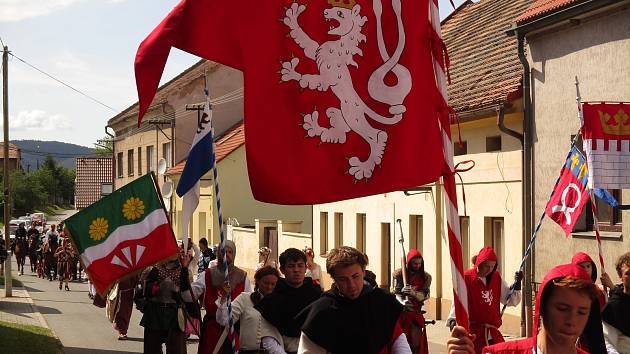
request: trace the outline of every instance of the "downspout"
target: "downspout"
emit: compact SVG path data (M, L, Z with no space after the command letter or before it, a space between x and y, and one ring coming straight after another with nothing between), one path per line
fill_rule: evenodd
M524 134L522 134L505 126L504 122L504 118L505 108L504 104L500 104L497 108L497 125L500 131L501 131L519 140L521 144L521 147L523 147L524 141Z
M112 191L115 190L115 185L116 173L115 169L116 165L115 154L115 136L108 131L108 128L113 129L110 125L106 125L105 128L105 133L112 138Z
M524 138L523 143L523 187L524 191L523 210L523 217L524 229L522 245L523 252L525 252L527 246L533 229L532 218L534 187L532 171L533 159L533 128L531 110L530 83L530 66L525 54L524 41L525 43L525 35L516 31L518 47L518 56L523 67L523 99L524 109L523 134ZM532 332L533 321L532 312L532 284L535 274L535 246L532 250L529 260L525 264L525 292L525 301L521 303L526 307L522 311L525 315L526 322L525 333L523 333L523 326L521 326L521 336L530 336Z

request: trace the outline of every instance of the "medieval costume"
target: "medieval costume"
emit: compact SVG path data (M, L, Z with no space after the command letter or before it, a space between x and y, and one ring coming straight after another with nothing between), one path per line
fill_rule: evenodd
M520 282L517 282L517 286L512 293L512 296L508 298L510 291L509 287L501 277L497 271L498 263L496 263L493 269L488 275L483 277L479 276L479 268L482 263L486 261L490 261L497 262L497 256L492 247L488 246L481 249L474 262L474 267L465 271L464 278L468 291L468 296L470 327L471 334L477 335L474 343L476 354L481 354L481 349L487 345L504 342L504 339L499 329L502 324L501 311L500 306L502 304L510 306L515 306L519 304L521 299ZM454 319L454 306L451 306L451 312L448 319Z
M190 284L188 280L188 269L181 266L180 260L174 260L152 267L143 284L144 295L148 299L140 325L144 327L144 354L162 354L162 343L166 344L167 353L178 354L186 353L186 339L184 333L185 319L184 300L180 293L189 290Z
M611 290L609 300L602 313L603 323L603 327L609 353L630 354L630 294L624 292L624 287L621 283Z
M127 332L129 325L134 303L133 300L135 287L139 280L139 276L131 276L121 280L118 283L114 309L114 314L113 319L114 329L119 333L118 340L127 340Z
M272 293L264 297L255 307L261 313L262 317L277 329L281 333L285 351L288 353L293 353L297 352L299 343L301 322L295 317L310 304L316 300L321 296L321 288L313 283L312 278L304 278L303 284L297 288L291 287L284 278L279 278L277 284ZM263 337L263 341L267 340Z
M280 346L283 346L282 336L276 328L272 326L266 321L264 321L261 315L254 307L263 297L258 291L252 292L243 292L231 303L233 324L240 321L240 337L239 335L240 344L239 353L258 353L263 348L262 337L270 337L276 340ZM218 309L216 313L217 322L223 326L228 326L228 311L226 302L221 302L221 297L217 301Z
M192 291L195 298L201 298L206 311L201 328L201 335L198 350L199 354L213 353L215 348L221 348L217 353L231 353L231 340L227 340L229 329L219 324L216 319L217 306L216 301L220 296L224 296L223 289L225 282L225 270L223 262L217 262L215 266L212 266L199 275L192 285ZM246 272L236 267L231 260L228 264L228 280L231 290L230 295L233 300L244 291L251 292L251 286L247 276ZM225 247L232 249L234 257L236 257L236 246L231 240L224 240Z
M396 294L406 295L408 300L411 302L412 307L402 312L400 323L410 345L412 353L416 354L420 353L424 354L428 353L428 345L425 326L425 320L422 311L423 302L429 298L430 287L432 278L430 274L424 271L424 262L422 258L422 254L416 249L410 249L406 257L406 274L407 284L404 284L402 269L398 269L393 273L394 283L394 289ZM414 271L411 267L411 262L415 259L420 259L422 263L418 271Z
M569 276L584 280L590 281L590 276L579 266L572 264L564 264L552 268L543 279L536 297L534 324L532 328L532 337L516 340L504 342L483 348L483 354L544 354L538 345L539 325L543 311L542 307L543 293L549 292L554 285L552 284L557 280ZM590 310L588 321L581 335L588 337L589 343L599 343L592 347L601 348L591 353L605 353L604 342L602 331L600 311L598 301L594 300ZM587 352L581 349L576 347L574 351L578 354L587 354ZM545 329L545 331L553 330L555 329ZM600 351L603 347L604 351Z
M373 283L366 280L361 293L358 298L352 300L343 295L334 284L331 289L325 293L300 314L299 318L304 320L299 347L299 354L338 354L351 353L374 354L411 354L408 344L399 321L403 308L393 295L379 288Z
M596 285L596 289L598 293L598 297L600 304L600 309L604 310L603 309L605 305L607 300L606 295L602 288L596 284L598 278L598 274L597 267L595 263L589 255L583 252L577 252L573 257L571 263L579 266L580 263L589 262L591 265L592 271L590 275L592 282Z
M68 281L70 277L70 262L73 256L73 252L69 245L67 240L65 238L61 245L55 250L54 256L57 260L57 271L59 279L59 290L63 289L62 288L62 284L65 280L65 290L69 291Z

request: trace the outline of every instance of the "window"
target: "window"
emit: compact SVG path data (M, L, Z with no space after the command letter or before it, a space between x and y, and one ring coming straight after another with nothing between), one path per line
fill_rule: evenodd
M147 146L146 149L146 158L147 168L147 172L152 171L156 170L155 169L153 164L155 160L154 153L154 146Z
M486 137L486 152L502 151L501 150L502 146L501 145L501 136L494 136L490 137Z
M454 145L454 156L466 155L467 153L467 141L462 141L461 146L458 140L453 143Z
M334 213L334 246L335 248L339 247L344 244L343 243L343 213Z
M123 152L119 152L117 155L117 162L116 160L117 168L117 176L118 178L122 178L123 176Z
M414 248L422 253L423 245L423 217L420 215L409 215L409 242L410 248Z
M320 255L324 256L327 254L328 250L328 213L326 212L320 212Z
M467 268L466 264L471 261L469 236L470 234L470 222L469 217L465 216L459 216L460 225L461 243L463 264L465 269Z
M504 222L502 217L485 217L485 244L492 246L495 251L497 255L498 265L497 269L500 270L504 265L504 245L505 247L504 238L504 231L503 222Z
M381 288L386 289L390 289L390 275L392 274L391 265L391 240L390 223L381 223L381 268L380 281L379 283Z
M171 144L170 142L168 143L164 143L162 146L162 157L166 160L167 164L167 167L171 167L172 166L171 162Z
M138 162L137 164L138 170L138 174L139 176L142 175L142 149L143 148L139 147L137 149Z
M101 186L101 196L105 196L111 194L113 190L113 186L112 183L102 183Z
M134 151L133 149L129 149L127 154L128 160L127 167L128 165L128 176L133 176L134 174Z
M364 253L366 252L366 214L358 213L356 216L356 248L360 251Z

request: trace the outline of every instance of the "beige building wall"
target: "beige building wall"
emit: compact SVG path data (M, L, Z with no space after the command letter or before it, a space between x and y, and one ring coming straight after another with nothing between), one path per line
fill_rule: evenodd
M241 227L246 226L254 227L257 219L266 219L283 220L289 225L285 232L312 234L312 206L286 206L259 202L254 199L249 183L245 154L245 146L243 145L218 162L218 174L223 220L226 221L230 218L236 218ZM217 244L220 239L217 216L213 214L215 207L212 173L211 171L202 178L200 203L193 216L191 231L194 241L198 242L200 235L206 236L210 244ZM174 192L173 201L174 229L177 237L181 239L181 216L182 200ZM279 244L301 244L305 241L295 241L292 236L285 239L279 237ZM177 185L180 175L171 175L174 185ZM262 244L262 240L258 239L256 244ZM200 213L205 213L204 218L200 218ZM279 235L282 230L278 230Z
M579 93L583 101L630 101L630 62L627 57L630 52L630 29L628 22L630 10L626 8L595 17L581 20L579 24L529 36L527 52L531 68L533 112L535 126L534 145L535 217L542 213L570 146L571 136L577 133L580 127L577 108L575 78L579 80ZM587 252L593 259L597 260L597 245L593 233L574 234L572 238L566 238L560 227L546 217L537 239L535 251L536 281L540 281L546 272L556 264L570 262L572 255L579 251ZM626 210L622 214L623 225L622 232L604 234L603 247L605 265L614 281L619 280L614 273L614 262L619 255L630 250L630 240L621 234L630 235L630 214ZM624 204L630 203L630 194L623 190L622 199Z
M413 245L424 254L425 269L432 274L431 299L427 307L429 318L445 318L448 313L452 299L451 264L447 240L445 211L437 208L441 197L433 183L419 194L408 196L401 192L390 193L344 201L313 206L313 239L316 261L325 269L325 256L328 250L341 244L359 248L368 255L370 262L368 268L376 274L379 285L386 287L392 285L391 272L401 267L400 230L396 220L401 219L406 251ZM502 220L503 228L501 272L510 284L521 259L522 221L521 158L522 152L519 140L500 132L496 124L496 117L484 117L461 125L462 139L467 142L468 154L455 157L455 162L474 159L476 166L470 171L462 174L465 190L469 230L467 241L464 245L466 267L470 267L470 257L478 252L485 244L491 244L491 220ZM520 322L520 307L507 309L503 329L508 333L518 333ZM522 131L522 112L506 114L506 126L517 131ZM501 136L502 148L497 152L486 152L486 137ZM457 178L459 214L463 217L464 211L461 185ZM453 140L457 141L457 127L453 126ZM329 288L331 280L327 276L323 284Z

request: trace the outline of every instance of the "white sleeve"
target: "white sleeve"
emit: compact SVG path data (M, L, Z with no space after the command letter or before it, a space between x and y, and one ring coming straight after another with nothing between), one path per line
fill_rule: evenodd
M520 303L521 299L521 291L519 290L513 290L508 302L508 297L510 293L510 289L504 279L501 279L501 304L506 304L509 306L516 306Z
M316 344L312 341L302 332L301 335L298 350L298 354L327 354L328 352L323 348Z
M407 340L406 336L403 332L400 336L398 336L392 345L391 352L393 354L412 354L410 347Z
M253 290L251 286L251 282L250 282L248 277L246 277L245 280L244 284L244 288L243 292L252 292Z
M205 271L203 272L198 274L196 279L191 283L191 289L195 299L199 299L201 295L205 292L206 287L205 280Z
M263 348L267 351L268 354L286 354L283 347L277 340L272 337L263 337L262 340L262 344Z
M451 305L448 317L447 316L447 321L453 319L451 320L455 320L455 308L454 301L455 300L451 301Z
M217 306L217 311L215 316L218 323L222 326L228 326L228 313L227 302L221 303L222 298L220 295L215 302ZM250 294L245 295L245 297L240 295L235 299L231 302L232 308L232 315L233 323L239 321L243 308L244 304L241 302L248 299L245 298Z
M607 348L608 350L608 347L616 348L618 345L618 341L620 333L620 331L616 328L609 324L604 321L602 322L603 326L603 332ZM617 350L615 349L612 353L618 354ZM608 353L611 353L610 349Z

